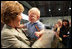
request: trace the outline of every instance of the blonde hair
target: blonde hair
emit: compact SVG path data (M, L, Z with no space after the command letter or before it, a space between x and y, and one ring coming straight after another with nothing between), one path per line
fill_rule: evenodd
M57 22L60 22L62 25L62 20L60 19L59 18Z
M35 13L39 18L40 16L40 10L38 8L34 7L32 8L28 11L28 15L31 13Z
M2 21L6 24L8 24L10 21L11 20L15 19L17 16L18 15L24 11L24 8L19 2L15 1L6 1L1 7L1 21Z

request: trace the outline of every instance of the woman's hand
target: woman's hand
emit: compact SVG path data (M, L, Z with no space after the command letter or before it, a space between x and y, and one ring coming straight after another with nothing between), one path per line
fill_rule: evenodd
M67 37L67 35L63 35L63 37Z
M59 36L59 40L62 41L62 38L60 37Z

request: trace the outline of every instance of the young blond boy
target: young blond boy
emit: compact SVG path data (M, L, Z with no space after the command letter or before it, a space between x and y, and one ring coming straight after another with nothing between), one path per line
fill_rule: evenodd
M28 31L27 29L28 32L27 33L29 38L34 39L38 39L44 32L44 24L39 21L40 15L40 10L38 8L34 7L32 8L28 11L29 21L29 22L23 25L20 25L19 28L22 28L27 27Z

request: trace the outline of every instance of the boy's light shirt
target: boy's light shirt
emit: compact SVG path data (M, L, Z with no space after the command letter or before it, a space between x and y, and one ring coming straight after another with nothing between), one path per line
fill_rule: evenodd
M43 22L42 24L39 20L37 21L36 22L32 24L29 22L23 25L27 26L27 30L28 28L27 32L28 36L32 38L37 38L34 33L38 30L35 28L35 25L37 25L40 30L45 29Z

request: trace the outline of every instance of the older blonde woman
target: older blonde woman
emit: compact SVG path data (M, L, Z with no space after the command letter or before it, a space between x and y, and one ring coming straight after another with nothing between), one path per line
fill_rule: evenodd
M24 8L20 3L13 1L6 1L2 6L1 11L1 15L3 23L5 24L1 32L1 42L2 48L29 48L29 44L30 42L25 40L27 39L26 36L24 34L20 29L16 29L16 27L20 25L20 22L22 18L21 14L24 10Z

